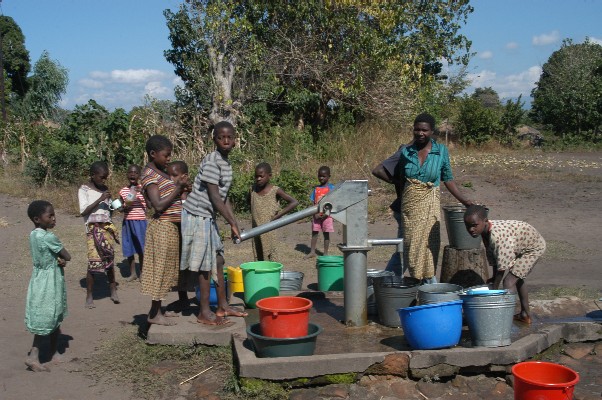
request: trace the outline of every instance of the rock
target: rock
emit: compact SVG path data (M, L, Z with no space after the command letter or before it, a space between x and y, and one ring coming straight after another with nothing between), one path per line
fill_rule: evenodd
M166 373L176 369L180 366L179 365L173 361L163 360L158 363L153 365L148 368L149 372L153 374L162 376Z
M347 385L339 384L333 384L335 385L330 385L320 388L319 395L323 397L334 398L339 398L346 399L349 395L349 391Z
M394 397L400 399L423 399L418 390L414 381L408 380L399 380L391 383L390 388L390 394Z
M498 382L495 378L490 378L483 375L479 375L477 376L468 378L468 387L473 391L479 393L485 393L492 392L494 388Z
M496 385L494 387L491 392L490 392L493 398L505 398L510 389L508 385L504 382L500 382L498 381Z
M572 343L566 345L564 349L564 353L574 359L578 360L590 354L594 349L594 344L590 343Z
M314 400L319 398L319 396L318 389L314 388L309 388L311 389L297 389L292 391L289 396L289 400Z
M426 368L414 368L410 370L411 377L415 379L421 379L427 377L431 377L436 376L441 377L452 376L456 375L460 369L460 367L455 366L447 364L439 364Z
M419 381L416 385L416 388L429 399L433 398L437 398L445 395L448 391L445 384L441 383L431 383L423 381Z
M468 380L465 376L459 375L457 375L451 382L452 386L456 388L461 392L469 390L468 384Z
M392 375L402 377L404 378L408 376L409 362L409 356L404 353L394 353L386 356L383 362L372 365L367 371L368 374L375 375Z

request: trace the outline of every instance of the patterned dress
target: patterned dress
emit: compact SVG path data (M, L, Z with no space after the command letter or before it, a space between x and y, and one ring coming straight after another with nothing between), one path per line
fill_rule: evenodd
M28 331L37 335L49 335L57 329L68 313L65 282L63 269L59 266L57 260L59 252L63 249L63 245L57 237L51 232L37 227L30 235L29 241L33 262L33 269L27 293L25 315L25 324Z
M281 209L277 197L277 192L279 188L276 186L272 186L271 190L264 195L260 195L251 189L251 203L252 225L254 227L270 222L274 216ZM274 230L258 236L253 239L253 251L255 260L264 261L277 261L276 242L276 234Z
M182 203L178 196L167 209L162 212L156 212L148 225L145 242L144 261L144 268L141 275L141 292L151 296L153 301L161 301L166 299L167 295L178 282L179 260L179 225L181 218ZM170 178L166 177L149 167L145 167L142 173L141 181L144 191L149 185L154 184L158 186L160 198L163 198L170 195L176 188L175 184Z
M413 144L402 149L399 163L396 169L396 176L406 181L402 197L402 211L404 231L404 264L408 266L411 277L419 279L429 279L434 276L440 249L440 182L453 180L447 147L431 139L432 147L424 162L420 164L417 147Z
M489 262L494 266L494 270L499 271L509 271L518 278L525 279L544 252L546 248L546 243L544 239L534 227L527 223L522 221L508 220L490 220L491 225L489 243L485 242Z

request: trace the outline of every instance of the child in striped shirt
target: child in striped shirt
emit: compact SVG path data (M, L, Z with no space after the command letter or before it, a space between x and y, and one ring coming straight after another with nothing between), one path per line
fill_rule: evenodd
M143 264L143 254L145 242L145 237L147 225L146 214L147 207L139 181L141 171L141 167L137 165L129 165L126 175L130 184L122 188L119 192L123 205L124 218L122 226L122 249L123 255L127 258L130 269L130 276L125 280L129 282L139 279L136 270L135 255L138 254L140 269L142 272Z

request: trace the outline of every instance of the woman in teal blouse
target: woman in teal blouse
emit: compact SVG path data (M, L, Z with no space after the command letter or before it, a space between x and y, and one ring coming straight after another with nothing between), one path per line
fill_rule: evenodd
M437 264L440 245L440 194L439 187L442 180L450 193L460 202L466 206L474 204L461 194L454 182L447 147L436 142L432 137L435 126L435 118L429 114L425 113L416 116L413 130L414 140L413 144L403 149L396 170L397 184L402 186L403 190L402 201L402 215L405 227L404 240L404 260L409 269L411 276L429 283L436 283L435 268Z

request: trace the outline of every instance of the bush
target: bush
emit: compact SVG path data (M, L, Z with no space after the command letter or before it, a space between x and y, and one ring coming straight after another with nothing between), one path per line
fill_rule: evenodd
M26 164L26 174L32 178L34 182L41 185L50 182L54 182L61 181L71 183L78 181L81 177L87 173L88 166L83 157L84 150L81 146L69 144L63 141L49 138L39 145L35 152L37 156L29 159Z

